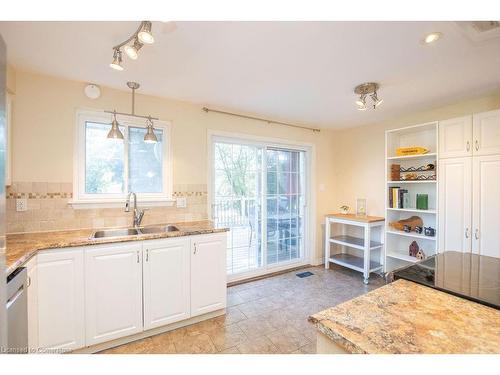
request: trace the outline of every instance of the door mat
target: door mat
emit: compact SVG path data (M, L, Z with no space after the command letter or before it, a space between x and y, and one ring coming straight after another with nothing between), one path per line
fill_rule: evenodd
M308 277L314 275L312 272L311 272L308 271L304 272L296 274L297 277L302 278Z

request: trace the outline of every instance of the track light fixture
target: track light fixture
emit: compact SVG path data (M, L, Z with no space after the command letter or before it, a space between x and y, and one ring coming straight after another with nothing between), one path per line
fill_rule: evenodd
M116 118L116 114L127 116L146 119L146 133L144 137L144 143L154 143L158 142L157 136L154 132L154 127L153 120L158 120L158 118L150 116L139 115L135 114L135 90L139 88L140 84L136 82L127 82L127 86L132 90L132 109L131 113L116 112L116 110L110 111L104 111L104 112L113 114L113 119L111 125L111 129L106 138L115 139L125 139L119 128L119 125Z
M367 108L366 98L367 98L368 94L372 100L373 104L373 109L377 108L383 101L383 99L378 98L377 94L377 90L380 88L379 84L372 82L364 83L359 85L354 88L354 93L360 96L355 102L357 106L357 109L364 112Z
M123 70L122 61L122 47L128 57L134 60L138 59L138 52L141 47L145 44L150 44L154 43L154 38L152 34L152 23L149 21L142 21L139 27L128 39L121 43L113 47L113 60L110 66L114 69L119 70Z

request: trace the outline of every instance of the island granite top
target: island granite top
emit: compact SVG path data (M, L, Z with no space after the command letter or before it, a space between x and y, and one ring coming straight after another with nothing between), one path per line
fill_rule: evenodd
M436 354L483 353L500 353L500 311L465 299L405 280L398 280L366 294L310 316L309 320L317 325L318 330L348 352L355 353L393 354L397 353L414 354L421 353Z

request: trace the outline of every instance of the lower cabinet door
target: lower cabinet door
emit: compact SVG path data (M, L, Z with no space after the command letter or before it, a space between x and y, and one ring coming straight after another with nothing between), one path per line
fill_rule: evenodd
M84 265L83 250L79 248L64 250L59 249L44 251L37 255L36 280L38 295L37 301L38 311L38 347L44 349L53 349L72 350L83 347L85 343L84 338L85 327L84 322Z
M227 233L219 233L197 236L192 238L191 243L191 316L195 316L221 309L226 307L226 291L227 287L226 264L226 251Z
M144 326L145 330L184 320L190 318L190 252L189 246L190 242L188 238L180 239L164 239L145 242L143 248L143 290L144 312Z
M137 333L143 331L142 318L142 243L123 243L114 245L105 245L94 248L87 248L85 254L85 288L86 304L85 308L86 316L86 345L89 346Z

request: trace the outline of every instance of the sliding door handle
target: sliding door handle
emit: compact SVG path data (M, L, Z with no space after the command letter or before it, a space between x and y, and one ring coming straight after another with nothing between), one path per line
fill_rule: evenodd
M475 141L475 148L477 152L479 149L479 144L477 138Z
M470 152L470 141L467 141L466 146L467 153L469 150Z
M465 231L465 238L467 238L468 240L469 236L469 228L466 228Z
M475 239L478 240L479 238L479 231L477 228L475 231Z

